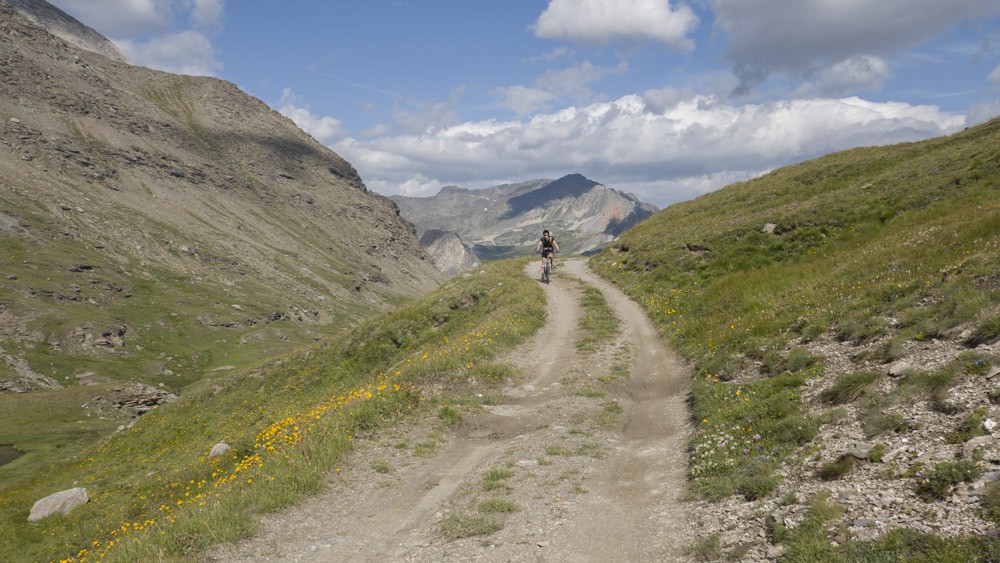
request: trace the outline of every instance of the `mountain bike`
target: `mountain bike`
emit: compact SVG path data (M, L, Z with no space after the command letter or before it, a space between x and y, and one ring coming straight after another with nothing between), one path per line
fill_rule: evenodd
M550 274L553 266L553 252L547 252L543 250L538 253L543 255L543 264L541 278L542 283L549 283L550 278Z

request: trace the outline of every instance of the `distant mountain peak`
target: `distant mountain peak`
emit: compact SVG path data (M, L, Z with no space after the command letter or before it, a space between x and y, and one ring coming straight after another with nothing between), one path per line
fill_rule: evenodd
M437 230L454 232L481 257L490 259L531 253L542 230L548 229L555 233L564 253L586 253L601 248L626 229L652 215L658 209L577 173L572 173L555 180L533 180L473 190L451 186L443 188L437 195L423 198L393 196L403 218L413 223L422 234Z
M553 181L538 189L510 199L508 203L511 208L506 217L512 217L543 206L553 201L565 198L574 198L579 197L600 184L577 173L573 173Z

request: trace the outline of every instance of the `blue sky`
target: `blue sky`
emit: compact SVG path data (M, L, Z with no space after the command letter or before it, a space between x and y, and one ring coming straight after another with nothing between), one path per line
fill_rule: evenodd
M1000 114L1000 0L511 0L495 2L461 0L277 1L245 0L49 0L114 41L137 64L179 73L215 76L230 81L282 113L353 164L369 187L383 194L432 195L446 184L472 188L578 173L662 207L781 166L851 147L911 141L952 133Z

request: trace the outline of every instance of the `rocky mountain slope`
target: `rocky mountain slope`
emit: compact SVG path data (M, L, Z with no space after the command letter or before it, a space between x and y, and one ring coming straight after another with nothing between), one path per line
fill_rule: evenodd
M414 228L403 220L391 200L368 191L352 166L260 101L219 79L173 75L138 67L78 48L35 24L6 3L0 2L0 277L0 382L9 390L51 389L74 384L82 373L90 381L133 380L175 390L218 369L231 369L292 348L434 288L442 278L418 243ZM100 46L83 25L56 16L36 20L78 33L86 44ZM50 5L35 15L52 14ZM46 4L16 1L17 6Z
M55 6L43 0L0 0L14 8L33 22L61 39L75 46L85 50L100 54L116 62L129 63L128 59L117 46L95 30L73 18Z
M704 559L816 561L987 561L995 559L1000 518L1000 222L1000 118L953 135L921 142L846 151L781 169L668 208L619 238L590 264L629 291L697 370L690 401L695 429L690 446L690 474Z
M453 231L480 256L487 259L531 253L544 228L554 232L563 253L585 253L602 247L628 228L649 217L658 210L654 206L641 202L635 197L604 186L579 174L571 174L556 180L536 180L514 184L507 184L479 190L471 190L453 186L445 187L435 196L424 198L391 196L399 207L402 216L414 224L421 233L430 230Z

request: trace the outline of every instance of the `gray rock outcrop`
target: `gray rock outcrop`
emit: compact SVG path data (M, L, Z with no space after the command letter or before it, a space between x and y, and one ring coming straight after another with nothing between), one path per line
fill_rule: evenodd
M58 513L65 515L74 509L88 502L89 498L86 488L77 487L55 493L35 502L31 509L28 520L32 522L37 521Z
M479 265L480 261L474 250L464 243L456 233L450 231L430 230L423 234L420 240L421 244L431 257L435 265L446 275L453 276L461 272Z

